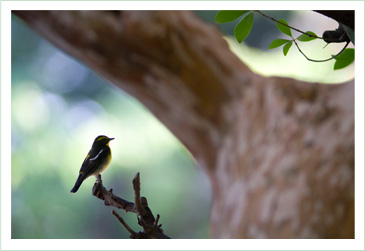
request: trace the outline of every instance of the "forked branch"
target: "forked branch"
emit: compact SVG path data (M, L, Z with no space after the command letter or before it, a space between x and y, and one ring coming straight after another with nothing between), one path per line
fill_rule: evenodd
M129 238L136 239L166 239L171 238L164 234L161 226L163 225L158 225L159 215L155 218L152 213L152 212L148 206L147 199L144 197L140 197L140 176L138 172L133 179L133 185L135 197L135 202L130 202L119 197L113 194L112 188L108 191L102 184L101 175L98 175L97 181L94 185L92 192L93 196L103 200L106 206L113 206L117 208L125 210L127 212L132 212L137 214L138 224L142 226L143 230L138 233L132 230L120 215L113 209L112 213L120 222L127 230L131 234Z

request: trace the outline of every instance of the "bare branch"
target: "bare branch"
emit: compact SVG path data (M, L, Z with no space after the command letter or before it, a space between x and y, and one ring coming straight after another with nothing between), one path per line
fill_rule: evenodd
M117 212L113 210L112 213L120 222L127 230L131 234L130 238L141 239L166 239L171 238L164 234L161 228L161 224L157 226L160 215L156 220L152 212L148 206L147 199L144 197L140 197L140 176L138 172L133 179L133 185L135 196L135 203L130 202L119 197L113 194L112 189L108 191L102 184L101 175L98 175L96 184L95 182L92 192L94 196L104 201L105 206L113 206L117 208L125 210L127 212L131 212L136 213L138 217L139 215L138 222L143 228L143 230L137 233L131 229L123 219Z
M133 187L135 194L135 207L139 213L141 215L139 216L144 216L146 214L144 208L142 207L140 195L140 178L139 171L135 176L133 180Z
M98 179L93 188L92 191L93 196L94 196L102 200L104 200L104 204L107 206L112 206L121 209L125 210L127 212L132 212L137 213L137 211L135 207L134 208L134 203L130 202L119 197L113 194L112 190L111 188L108 192L106 189L102 184L101 175L98 175Z

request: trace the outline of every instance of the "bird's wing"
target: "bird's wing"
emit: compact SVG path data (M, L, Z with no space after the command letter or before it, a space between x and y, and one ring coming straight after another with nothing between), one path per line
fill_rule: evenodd
M89 153L85 159L81 167L80 172L81 173L85 173L86 177L87 176L93 173L98 167L101 163L108 155L108 150L107 148L103 148L98 152L95 153L97 154L92 154L90 151Z
M103 157L103 155L105 155L104 158L107 154L104 148L100 150L95 156L96 157L92 157L87 160L89 161L93 161L98 159L98 158L102 159Z

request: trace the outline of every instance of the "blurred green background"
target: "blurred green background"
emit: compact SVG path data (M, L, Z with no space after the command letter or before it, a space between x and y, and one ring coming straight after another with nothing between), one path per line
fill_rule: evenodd
M91 190L95 181L93 177L86 180L76 194L71 194L70 190L76 180L79 169L95 137L101 134L117 138L110 143L113 159L109 168L103 175L104 186L108 189L113 188L114 193L125 199L133 201L132 179L138 171L141 175L141 195L147 197L151 209L155 215L160 214L160 222L166 234L173 238L209 238L209 213L212 196L208 179L196 165L189 152L148 110L135 99L98 76L83 65L61 52L24 25L17 17L12 16L12 94L12 171L11 175L12 189L12 238L128 238L129 234L111 213L112 207L105 207L102 201L91 195ZM311 81L331 82L340 82L353 77L353 66L341 71L332 72L333 63L321 64L307 63L300 54L296 56L295 50L285 58L280 50L264 52L272 40L280 36L274 26L266 33L267 21L258 17L247 42L251 47L240 45L228 38L231 48L255 71L268 76L275 75L292 76ZM117 211L135 231L140 231L135 214ZM216 11L198 11L199 16L206 21L213 22ZM302 12L283 12L284 18L298 20ZM234 23L219 26L223 31L232 36ZM270 13L274 15L280 15L279 11Z
M104 185L108 189L113 188L115 194L130 201L134 200L132 180L138 171L141 176L141 195L147 197L152 213L161 215L160 222L166 234L174 238L209 238L209 212L211 196L208 180L196 165L190 154L180 142L141 104L123 91L102 79L84 66L55 48L21 23L17 18L13 16L12 29L12 212L12 238L129 238L129 234L111 213L113 208L104 206L103 201L92 196L91 191L96 178L91 177L84 182L77 193L71 195L70 191L76 180L79 169L96 136L103 134L116 138L110 143L113 157L110 167L102 176ZM137 224L136 214L117 211L136 232L142 229Z

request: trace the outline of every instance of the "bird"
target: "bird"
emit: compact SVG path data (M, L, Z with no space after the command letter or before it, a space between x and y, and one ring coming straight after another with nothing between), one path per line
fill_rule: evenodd
M84 180L91 176L96 176L105 172L109 165L111 161L111 150L109 146L109 142L115 138L110 138L104 135L99 135L101 136L96 137L93 143L91 148L83 162L81 168L80 168L78 177L74 186L70 192L72 193L76 193Z

